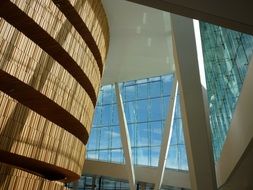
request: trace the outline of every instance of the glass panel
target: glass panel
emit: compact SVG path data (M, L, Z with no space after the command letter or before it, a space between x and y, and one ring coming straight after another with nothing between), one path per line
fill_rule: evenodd
M221 27L213 25L208 23L200 22L200 26L204 59L207 85L207 90L210 113L210 122L215 160L218 160L227 134L236 104L248 67L249 61L252 55L253 49L253 37L245 34Z
M149 91L150 89L149 96L150 98L155 97L159 97L161 93L161 84L160 80L156 82L150 82L149 85Z
M160 146L158 147L152 147L151 150L151 166L153 166L157 167L158 165L160 153Z
M178 158L179 157L178 150L178 146L172 145L169 148L168 157L166 163L166 167L168 168L175 169L179 169Z
M112 86L110 85L106 85L108 86L105 86L102 88L103 92L102 91L103 97L103 104L111 104L112 102Z
M177 95L176 105L175 114L174 116L177 120L177 118L181 119L181 115L180 102L180 97L181 96Z
M87 158L93 160L98 160L98 152L96 151L87 151Z
M148 87L147 83L143 83L145 84L138 84L138 99L146 99L148 95Z
M109 161L109 151L107 150L100 150L99 153L99 160L102 161Z
M126 101L130 101L135 99L136 95L136 87L132 85L133 86L125 86L126 97Z
M99 143L100 149L108 149L109 147L110 135L109 137L110 132L110 128L106 127L102 127L101 129L100 127L100 145Z
M112 149L111 152L111 162L122 163L123 163L123 153L122 149Z
M162 136L162 123L160 122L150 122L151 134L151 145L153 146L157 146L161 144Z
M148 130L147 123L141 123L137 125L136 130L137 145L135 145L139 147L144 146L148 146L149 139L148 138L148 132L149 132Z
M166 96L162 98L163 103L162 106L162 113L163 111L162 115L162 119L164 120L168 117L168 113L169 105L170 96Z
M111 118L111 110L112 106L110 105L106 105L102 107L102 115L101 113L102 117L102 125L109 125Z
M143 122L148 120L148 108L147 110L148 101L146 100L138 100L140 101L136 101L136 109L137 121L139 122Z
M123 147L121 145L120 130L119 126L115 126L117 127L114 127L110 130L112 130L111 133L111 139L112 145L111 143L111 148L119 148Z
M136 149L137 153L136 155L137 157L137 165L149 165L149 148L145 147L143 148L138 148Z
M113 104L112 107L112 113L111 124L114 125L118 125L119 124L118 115L118 109L116 104Z
M156 99L151 99L150 102L151 102L150 107L150 120L154 121L158 120L162 120L162 99L160 98L154 98Z
M95 110L93 122L94 125L101 125L102 123L102 118L101 120L102 116L102 110L101 106L97 105Z
M134 164L150 166L157 166L158 164L160 149L165 121L168 115L169 102L174 76L172 75L166 75L147 79L125 82L120 85L128 128L132 150L132 156ZM115 102L115 94L113 85L109 85L101 88L100 94L104 97L97 103L96 114L94 118L92 131L87 149L87 158L93 157L103 161L116 162L124 162L120 134L117 105ZM180 152L178 146L184 146L182 126L180 110L180 104L178 99L176 106L175 120L173 125L172 144L177 151L170 155L170 160L177 160L177 165L173 165L173 169L182 169L187 168L187 162L186 155L180 155L185 152ZM90 152L94 150L95 152Z
M91 130L90 136L87 147L88 150L93 150L97 149L98 145L99 138L98 133L99 132L97 128L93 128L95 129Z
M174 124L178 126L178 137L177 135L178 140L178 144L184 145L185 144L184 140L184 136L183 129L182 121L183 120L179 119L174 120L177 122Z
M170 95L171 93L172 88L174 79L174 76L172 75L166 75L161 77L162 81L163 93L163 95Z
M186 152L185 147L184 145L180 145L178 146L179 156L179 164L178 169L183 170L188 170L187 158L186 154L187 156Z
M175 119L174 122L172 130L171 143L170 141L171 145L177 145L178 143L178 123L177 125L178 119Z
M136 146L136 140L135 135L136 137L136 131L135 126L137 125L133 124L128 124L128 129L130 138L130 142L131 146Z
M125 113L127 121L131 123L136 122L137 118L136 117L136 107L135 102L126 102L125 104L124 102Z

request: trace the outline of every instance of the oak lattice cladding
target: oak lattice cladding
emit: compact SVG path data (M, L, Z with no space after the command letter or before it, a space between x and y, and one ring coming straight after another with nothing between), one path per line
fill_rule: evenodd
M30 190L39 189L52 190L50 189L57 190L67 190L67 188L65 188L61 182L57 182L53 183L50 181L43 178L15 168L11 169L11 173L10 171L10 167L9 166L5 164L1 164L0 167L0 179L1 179L5 178L8 183L3 183L1 187L1 189L8 190L16 190L23 189Z
M0 131L0 189L64 189L61 183L48 180L54 180L65 182L77 179L82 171L85 155L85 147L92 122L93 113L100 85L105 60L108 48L109 38L108 25L105 13L100 0L0 0L0 79L5 82L0 84Z

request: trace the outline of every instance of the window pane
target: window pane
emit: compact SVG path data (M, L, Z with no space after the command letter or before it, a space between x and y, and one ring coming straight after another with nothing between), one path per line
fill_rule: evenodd
M149 149L147 148L138 148L136 149L137 151L137 156L136 154L137 158L137 164L140 165L148 165L149 151Z
M135 133L136 135L136 129L135 125L137 124L128 124L128 128L130 139L131 146L136 146L136 140L135 135L136 137Z
M156 166L157 168L158 165L160 153L160 147L152 147L151 150L151 166Z
M154 99L149 100L151 101L150 117L150 118L152 121L157 120L161 120L162 118L162 103L161 98L156 98Z
M110 138L109 137L110 132L110 128L106 127L102 127L101 129L100 127L100 149L108 149L109 147L109 142Z
M137 131L136 129L137 133L136 135L137 141L137 145L135 146L148 146L148 132L147 123L141 123L136 126Z
M167 168L178 169L178 150L177 146L170 146L168 154L168 158L166 164L166 166Z
M111 160L112 162L121 163L123 162L123 153L122 149L115 149L111 150Z
M118 113L118 109L116 104L113 104L112 107L112 111L111 124L114 125L118 125L119 123Z
M136 97L136 87L134 86L126 86L125 89L126 96L126 100L129 101L134 100Z
M135 102L128 102L124 104L125 112L127 121L131 123L135 122L137 120L136 115Z
M162 136L162 125L161 127L162 123L160 122L150 122L151 134L151 146L156 146L161 144Z
M121 141L120 130L119 126L115 126L117 127L113 127L112 130L112 135L111 133L112 137L111 136L112 143L111 148L119 148L123 147L121 145Z
M179 152L179 169L184 170L188 170L187 156L186 152L185 147L184 145L180 145L178 146L179 150L178 148Z
M120 84L121 93L123 97L123 102L128 128L130 139L130 143L132 150L132 157L135 164L154 166L158 165L160 147L162 139L165 120L168 115L169 99L172 88L171 89L174 78L173 74L168 76L156 77L143 80L138 80L126 82ZM113 99L115 99L114 86L110 85L102 88L103 97L97 104L97 113L94 117L93 126L89 143L87 146L87 158L90 152L88 151L97 150L97 155L93 155L93 157L98 157L103 160L107 160L111 162L124 162L120 135L120 131L117 106ZM175 153L174 157L179 158L183 157L179 151L178 145L184 145L180 110L177 103L174 128L172 138L173 148L178 150ZM111 99L104 101L103 98Z
M102 112L102 125L108 126L110 122L111 118L111 107L113 106L109 105L105 105L104 107L103 105Z
M109 161L109 151L107 150L100 150L99 153L99 160L102 161Z
M146 99L148 95L148 92L147 83L143 83L145 84L139 84L138 87L138 99Z
M98 152L96 151L87 151L87 158L89 159L98 160Z
M163 95L170 95L171 93L173 82L174 78L173 75L164 75L166 76L162 76L162 81L163 91Z
M106 86L105 86L101 89L103 89L102 93L103 91L102 95L103 93L103 104L111 104L112 102L112 91L113 93L111 86L112 85L108 85Z
M98 140L99 142L98 130L97 128L93 128L91 131L90 136L88 142L87 149L90 150L94 150L98 148Z
M149 83L149 91L150 89L149 95L151 98L154 97L159 97L161 94L161 88L160 83L161 85L160 81L156 82L153 82Z
M148 120L148 111L147 107L148 105L148 101L146 100L138 100L140 101L136 101L136 109L137 121L139 122L143 122Z

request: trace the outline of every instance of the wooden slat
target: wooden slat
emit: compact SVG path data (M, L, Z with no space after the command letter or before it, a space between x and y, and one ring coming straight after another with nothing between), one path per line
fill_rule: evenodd
M82 142L86 145L88 138L88 133L85 127L75 117L70 114L60 106L53 101L30 86L26 84L2 70L0 70L0 90L2 91L11 97L17 100L22 104L41 115L56 124L69 132L78 138Z
M54 165L27 157L11 153L6 151L0 150L0 156L1 154L0 161L3 163L14 166L22 170L38 176L40 176L46 179L51 180L55 180L60 181L65 183L79 179L80 176L75 173L71 171Z
M71 23L78 32L82 38L84 40L91 51L98 65L100 72L101 77L103 72L103 67L101 55L97 45L92 35L87 26L79 15L75 9L68 0L52 0L55 4L62 12Z
M68 71L78 82L86 91L91 99L94 107L95 107L97 98L96 99L96 94L94 89L88 77L78 65L72 57L66 52L58 42L54 39L44 30L32 19L25 13L21 10L14 4L8 0L0 0L0 16L24 34L39 46L52 57Z
M66 182L76 180L82 172L85 155L85 145L88 139L95 105L99 89L109 42L108 25L103 7L100 0L93 0L81 1L77 0L63 1L60 8L53 0L36 0L32 1L14 0L0 0L0 27L0 148L0 175L1 187L5 189L64 189L62 182ZM55 179L61 182L50 181Z
M28 172L38 175L46 179L51 180L55 180L64 182L68 182L77 180L80 176L71 171L51 164L37 160L27 157L11 153L6 151L0 150L0 161L6 164L9 164Z

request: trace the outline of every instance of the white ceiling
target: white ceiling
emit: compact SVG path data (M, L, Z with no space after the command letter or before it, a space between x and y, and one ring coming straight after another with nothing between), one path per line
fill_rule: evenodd
M169 73L174 72L174 61L172 51L170 15L169 13L122 0L102 0L108 18L110 31L110 44L103 79L103 85L119 82L156 76Z

